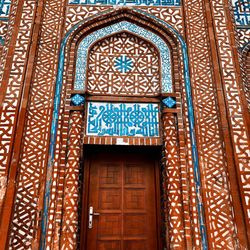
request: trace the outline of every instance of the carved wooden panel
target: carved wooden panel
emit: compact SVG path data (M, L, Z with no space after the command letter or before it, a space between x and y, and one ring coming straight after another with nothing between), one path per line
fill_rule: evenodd
M89 250L96 249L101 249L105 250L112 249L124 249L128 250L137 249L141 249L146 250L157 249L156 209L155 186L154 161L145 156L145 159L134 154L118 154L114 152L106 155L100 153L90 160L89 201L88 205L94 207L95 212L101 213L93 218L93 229L88 229L87 236L87 246Z

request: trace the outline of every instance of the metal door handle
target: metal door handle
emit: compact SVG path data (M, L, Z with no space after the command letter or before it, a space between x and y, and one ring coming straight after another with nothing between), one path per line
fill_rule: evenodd
M93 216L98 216L101 214L99 213L94 212L93 207L94 206L90 206L89 209L89 220L88 227L90 230L93 226Z

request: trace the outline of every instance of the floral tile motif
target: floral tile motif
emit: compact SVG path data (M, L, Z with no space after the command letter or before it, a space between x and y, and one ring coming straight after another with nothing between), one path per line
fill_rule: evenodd
M133 60L125 55L121 55L121 56L116 58L115 61L115 65L114 67L119 71L123 73L126 73L130 71L133 67Z

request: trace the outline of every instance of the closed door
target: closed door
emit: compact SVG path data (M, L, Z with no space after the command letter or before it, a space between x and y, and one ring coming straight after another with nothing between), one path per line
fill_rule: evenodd
M156 200L157 192L156 188L155 159L148 154L138 153L129 153L107 152L105 153L96 153L91 156L89 160L89 183L88 188L89 194L86 201L88 201L87 214L88 223L86 232L87 236L85 245L87 250L158 250L157 213L157 209Z

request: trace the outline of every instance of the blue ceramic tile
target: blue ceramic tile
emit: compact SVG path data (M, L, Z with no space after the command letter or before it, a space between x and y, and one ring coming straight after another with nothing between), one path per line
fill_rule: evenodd
M152 6L180 6L181 4L181 0L69 0L69 4L89 5L133 5Z
M233 1L234 11L236 25L245 26L250 25L250 1L248 0L235 0Z
M0 0L0 17L7 17L9 14L10 10L11 0Z
M171 108L173 108L176 104L176 103L175 99L171 97L168 97L162 100L162 101L166 107Z
M85 98L82 96L78 94L76 94L71 97L71 102L72 102L74 106L79 106L83 104L84 104Z
M155 137L159 136L159 108L158 104L136 103L119 103L89 102L87 110L87 135L98 136L124 136L147 137Z

